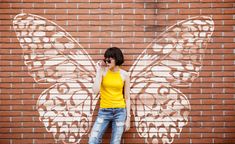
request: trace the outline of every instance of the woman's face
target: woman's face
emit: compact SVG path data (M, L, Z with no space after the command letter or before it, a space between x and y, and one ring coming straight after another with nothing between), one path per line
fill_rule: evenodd
M115 59L114 59L110 57L111 58L105 58L105 62L110 70L110 68L114 68L116 66L115 61Z

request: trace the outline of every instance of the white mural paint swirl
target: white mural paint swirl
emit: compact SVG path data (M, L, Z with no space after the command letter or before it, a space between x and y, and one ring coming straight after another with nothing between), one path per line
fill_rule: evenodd
M202 61L206 46L214 30L214 22L210 17L204 16L198 16L180 22L170 27L157 38L152 41L136 60L130 69L131 79L131 105L135 122L135 126L139 136L145 139L145 143L172 143L175 137L180 135L182 129L188 122L188 117L190 109L190 104L187 98L177 87L186 87L197 78L202 67ZM79 143L83 136L88 134L92 121L92 116L100 95L94 95L91 89L95 75L95 65L93 61L82 46L68 33L64 29L53 22L37 15L21 13L15 16L13 24L16 34L24 53L25 64L28 68L29 73L37 83L44 84L52 83L53 85L42 92L37 101L37 106L40 118L48 132L52 133L56 141L61 141L64 143Z

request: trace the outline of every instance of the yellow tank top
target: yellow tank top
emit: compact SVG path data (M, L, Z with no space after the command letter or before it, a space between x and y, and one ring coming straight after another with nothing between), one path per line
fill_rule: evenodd
M109 69L104 77L103 75L100 91L101 97L100 104L100 108L126 108L125 101L123 94L123 90L124 82L122 78L120 72L120 68L118 72L113 72L110 70Z

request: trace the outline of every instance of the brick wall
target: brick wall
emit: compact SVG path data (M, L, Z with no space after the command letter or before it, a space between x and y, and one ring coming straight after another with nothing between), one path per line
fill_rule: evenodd
M0 59L0 77L0 143L3 144L35 143L39 144L44 143L63 143L63 138L56 139L51 132L48 132L43 122L39 120L40 115L38 111L40 107L36 102L43 91L53 85L53 83L45 83L35 82L35 76L32 76L33 70L29 70L26 62L25 56L35 51L25 51L17 38L17 32L14 31L13 22L15 16L20 13L25 13L37 15L43 17L47 21L52 21L69 33L87 52L94 61L101 59L106 48L113 46L121 48L125 56L126 61L123 68L129 70L137 58L146 47L162 33L167 33L160 35L164 38L173 38L177 39L176 34L171 34L168 28L178 22L199 16L209 16L214 23L214 29L210 41L206 41L207 47L203 44L203 50L200 55L203 60L200 64L200 71L198 77L192 82L187 81L187 86L170 85L181 91L188 98L190 108L187 122L182 129L179 136L175 136L172 143L222 143L226 144L231 143L235 143L235 117L234 60L234 29L235 19L234 0L43 0L1 0L0 7ZM135 123L136 119L134 114L132 114L131 125L131 129L123 135L122 143L153 143L157 141L161 144L163 139L158 137L154 142L153 137L149 137L148 140L138 134ZM109 128L104 137L104 143L109 143L111 129ZM88 135L84 134L81 139L80 143L87 143ZM93 115L93 121L97 114L97 105ZM157 91L156 100L159 95ZM161 133L161 130L155 133ZM193 55L196 53L189 53Z

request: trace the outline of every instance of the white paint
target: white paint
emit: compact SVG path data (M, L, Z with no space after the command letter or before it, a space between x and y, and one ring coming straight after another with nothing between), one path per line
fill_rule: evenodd
M153 44L153 46L152 47L155 52L160 52L162 50L163 46L159 44L155 44L157 43Z
M46 35L46 33L42 31L36 31L38 32L34 32L34 36L38 37L36 36L41 37L42 37Z
M55 26L46 26L46 30L51 31L53 31L55 28Z
M171 44L169 44L165 46L163 50L163 54L167 54L171 52L173 48L173 45Z
M66 42L65 47L71 49L69 48L74 48L75 44L74 46L74 43L67 43Z

